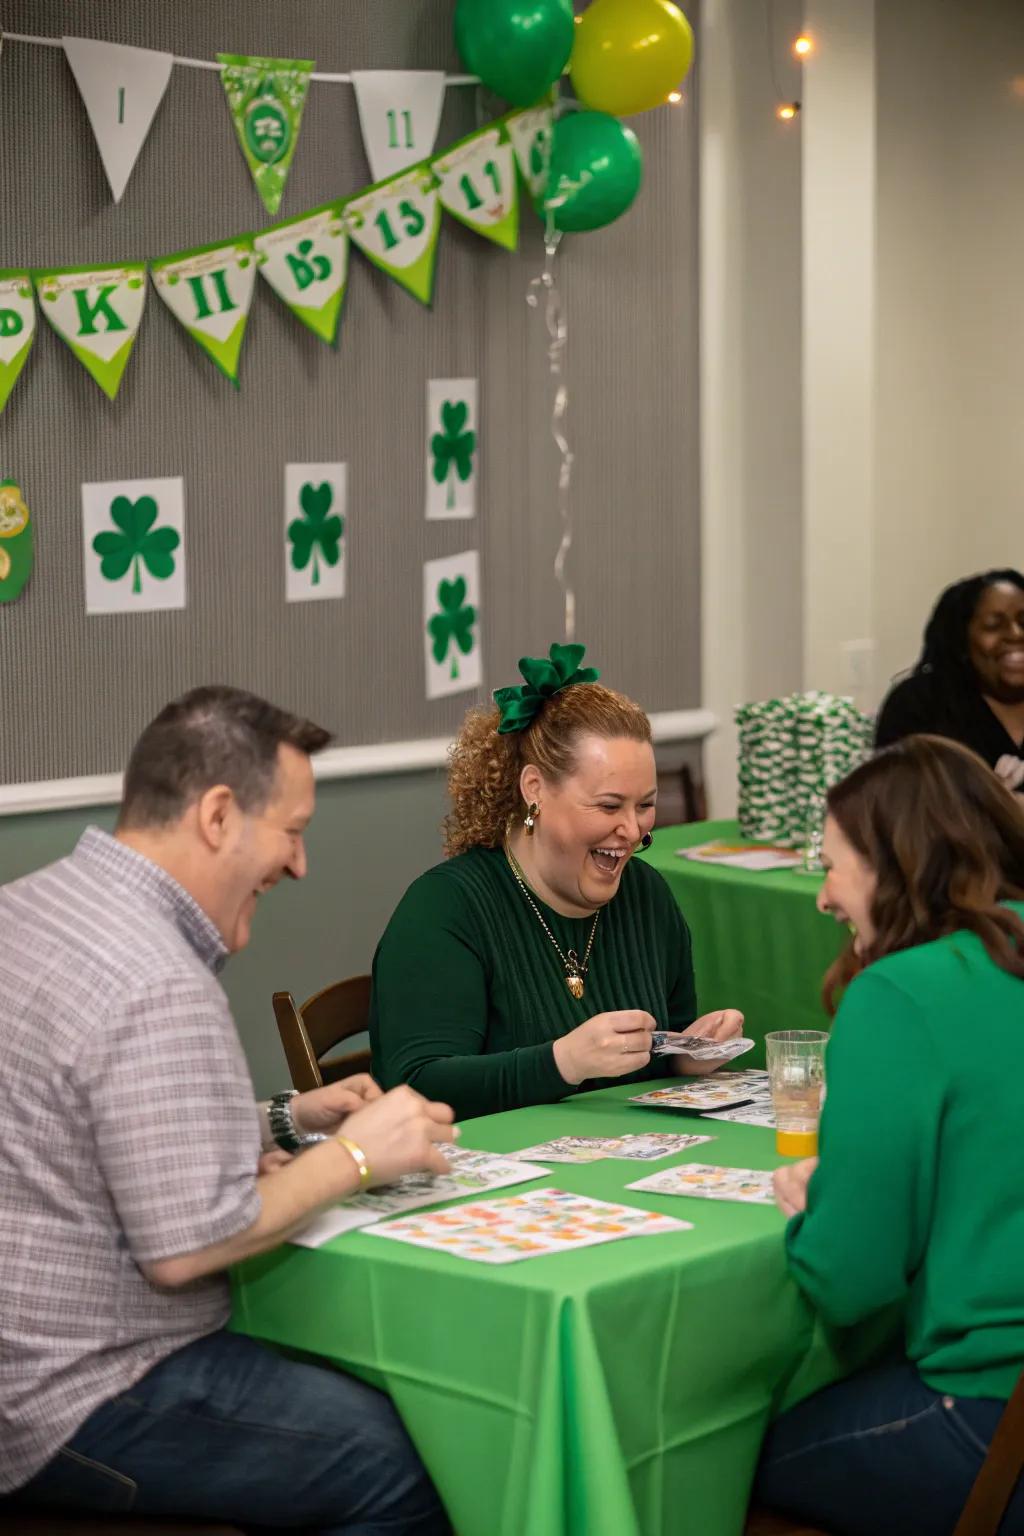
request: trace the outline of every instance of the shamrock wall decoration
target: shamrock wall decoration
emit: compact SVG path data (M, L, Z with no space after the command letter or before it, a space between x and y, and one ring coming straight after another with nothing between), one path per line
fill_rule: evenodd
M327 481L317 486L307 482L301 488L299 498L303 516L291 522L287 530L292 546L291 563L296 570L304 570L312 562L311 583L315 586L320 584L320 558L329 566L336 566L340 558L340 544L345 520L337 515L327 516L334 501L334 490Z
M451 651L451 679L458 679L458 653L469 654L472 650L474 642L473 626L476 618L476 609L470 605L465 605L466 583L462 576L451 582L441 580L437 590L437 600L440 610L429 619L428 626L433 642L433 654L436 662L441 665Z
M428 699L480 686L482 675L479 634L479 569L476 551L459 556L428 562L424 569L425 634Z
M284 521L286 598L288 602L343 597L345 593L347 468L342 464L291 464L286 467Z
M152 480L91 484L82 486L86 600L88 614L116 613L185 608L183 481L177 477Z
M428 518L469 517L474 516L478 439L476 428L477 380L430 380L428 386L428 421L426 514Z
M127 496L116 496L111 503L110 515L120 532L105 531L96 535L92 541L93 550L101 557L100 567L103 577L109 581L120 581L130 570L133 576L131 589L134 594L142 593L142 566L156 579L165 580L174 573L174 552L180 544L180 537L175 529L165 526L154 528L158 513L157 501L146 494L133 503Z

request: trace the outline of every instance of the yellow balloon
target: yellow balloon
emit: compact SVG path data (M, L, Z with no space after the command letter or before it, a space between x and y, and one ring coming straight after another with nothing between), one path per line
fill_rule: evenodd
M578 24L569 70L577 97L586 107L623 117L662 105L688 72L693 59L694 37L688 20L671 0L592 0Z

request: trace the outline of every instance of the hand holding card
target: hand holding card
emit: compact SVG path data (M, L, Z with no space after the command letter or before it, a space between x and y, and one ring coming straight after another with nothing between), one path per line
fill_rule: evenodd
M721 1040L681 1032L663 1031L653 1031L652 1036L652 1056L673 1055L688 1056L699 1062L723 1062L731 1060L754 1048L755 1042L747 1037L737 1037Z

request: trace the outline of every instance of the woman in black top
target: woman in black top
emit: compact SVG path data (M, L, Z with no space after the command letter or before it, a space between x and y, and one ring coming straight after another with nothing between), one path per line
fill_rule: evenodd
M949 737L975 750L1012 788L1024 791L1024 576L1013 569L990 571L954 584L943 592L928 622L921 656L912 673L896 684L883 702L876 728L876 747L882 747L913 733L927 733Z

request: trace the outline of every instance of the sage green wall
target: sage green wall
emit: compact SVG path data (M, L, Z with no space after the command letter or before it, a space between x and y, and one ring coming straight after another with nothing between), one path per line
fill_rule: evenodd
M261 901L248 949L231 960L222 976L248 1058L258 1096L264 1097L289 1083L270 1003L272 991L289 989L299 1002L332 980L368 970L379 935L407 884L441 857L440 825L444 812L444 773L440 770L370 779L330 781L318 787L317 810L308 835L309 874L299 885L283 884ZM85 811L71 811L0 818L0 884L66 855L88 823L112 830L116 812L114 806Z

